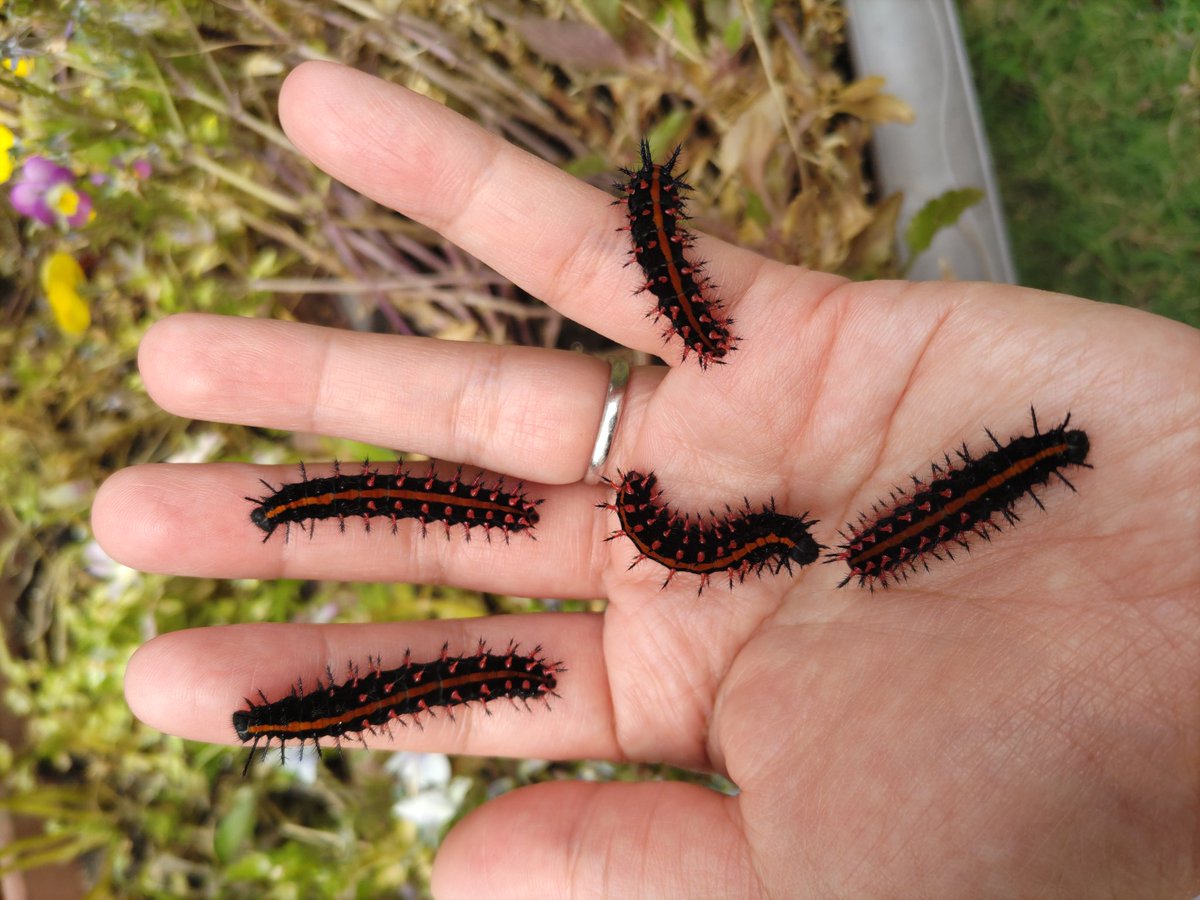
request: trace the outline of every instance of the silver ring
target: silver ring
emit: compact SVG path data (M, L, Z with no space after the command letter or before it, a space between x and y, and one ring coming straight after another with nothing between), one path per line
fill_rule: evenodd
M624 397L630 374L629 363L622 359L616 359L610 363L610 380L597 436L592 453L589 466L584 478L584 483L593 485L600 483L602 479L601 472L611 449L621 412Z

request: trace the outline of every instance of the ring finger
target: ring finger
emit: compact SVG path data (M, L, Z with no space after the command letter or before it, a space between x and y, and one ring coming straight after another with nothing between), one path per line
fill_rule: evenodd
M149 394L166 410L185 417L336 436L470 464L525 479L554 484L574 483L584 476L597 436L608 386L609 368L602 360L570 352L365 334L273 321L188 314L165 319L146 333L139 355L139 366ZM617 440L636 431L638 412L664 372L640 368L629 381Z

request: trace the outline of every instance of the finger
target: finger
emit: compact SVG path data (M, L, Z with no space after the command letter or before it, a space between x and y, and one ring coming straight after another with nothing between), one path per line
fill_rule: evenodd
M183 575L228 578L302 578L443 584L525 596L596 597L602 593L600 573L608 558L604 517L592 514L605 493L603 487L527 485L523 490L528 497L543 500L535 527L524 531L455 527L431 520L424 530L416 519L403 518L393 524L389 516L376 516L368 521L346 521L342 531L336 518L316 522L311 534L297 523L267 535L249 519L256 504L246 499L267 493L259 478L274 486L302 480L297 468L261 467L242 464L160 464L131 467L117 472L101 486L93 506L93 529L99 543L113 559L140 570ZM309 479L332 475L332 466L306 467ZM405 464L408 471L427 473L429 463ZM448 480L456 467L441 467L437 473ZM484 484L500 483L492 476L485 476ZM463 480L470 483L475 473L464 473ZM346 466L346 475L362 469ZM507 480L507 489L515 489L517 483Z
M501 796L473 812L448 834L435 861L432 885L436 897L522 898L535 896L688 897L748 897L761 895L739 819L736 799L698 786L678 783L594 784L576 782L539 784Z
M599 425L609 379L609 367L601 360L571 352L366 334L282 322L189 314L162 320L145 335L139 353L139 366L150 395L165 409L180 416L339 436L465 463L551 484L578 481L586 470ZM628 391L646 392L658 381L638 376Z
M628 266L630 245L621 208L612 205L613 197L524 152L437 103L404 88L331 63L305 63L288 76L280 97L280 118L289 137L317 165L347 185L431 227L566 316L625 345L677 359L678 341L664 348L661 327L645 317L653 302L633 295L645 281L637 266ZM736 314L737 298L764 263L763 257L706 239L697 246L697 257L708 261L708 271L723 286L725 303Z
M390 727L390 733L363 734L368 747L472 754L560 758L617 757L602 646L602 617L596 614L551 613L425 622L330 625L258 623L193 629L162 635L140 647L126 669L125 690L128 704L140 720L162 731L190 739L230 745L239 742L231 722L234 711L249 709L246 698L279 700L301 682L309 693L332 671L335 683L345 682L350 664L368 672L372 656L384 670L402 666L406 649L415 663L436 661L444 643L450 656L474 656L481 639L497 654L516 641L518 653L530 654L538 644L546 661L562 663L555 692L547 701L511 702L506 698L449 707L434 706L431 712L404 716Z

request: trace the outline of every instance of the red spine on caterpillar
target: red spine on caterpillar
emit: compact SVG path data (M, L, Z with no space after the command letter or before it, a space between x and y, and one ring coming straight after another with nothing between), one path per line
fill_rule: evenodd
M470 481L463 480L461 468L448 480L436 477L432 464L426 473L415 473L397 462L391 470L372 469L365 461L359 474L345 475L335 461L333 476L309 479L304 464L300 464L301 480L275 488L263 481L270 494L259 498L245 497L256 505L249 515L252 523L265 532L264 543L283 524L286 541L292 524L307 525L311 535L318 520L337 519L339 530L344 531L347 518L361 518L367 531L374 516L389 520L394 534L401 519L417 519L423 536L429 522L443 522L448 532L454 525L461 525L468 541L472 527L482 527L489 541L493 529L499 529L506 541L513 532L530 533L539 520L537 507L543 501L530 499L522 491L522 483L509 490L502 480L490 484L480 474Z
M703 274L704 263L688 256L694 238L682 223L686 221L684 193L691 188L673 170L681 150L678 146L667 162L660 165L653 162L647 140L642 140L640 147L642 167L637 171L622 169L629 181L616 186L625 193L621 201L625 204L633 246L631 253L647 278L642 289L654 295L656 305L650 316L667 320L666 340L677 334L683 342L683 358L694 352L702 369L725 361L737 341L731 331L732 321L714 295L714 284Z
M875 505L870 515L860 514L858 525L848 525L840 547L828 555L826 562L844 561L850 570L839 587L857 578L859 586L884 587L898 578L905 578L920 565L928 570L928 558L953 557L953 545L970 550L969 540L975 535L990 541L991 532L1002 530L997 515L1011 525L1020 520L1014 506L1025 493L1041 508L1045 508L1033 489L1055 479L1076 490L1060 470L1069 466L1091 467L1086 461L1090 445L1086 432L1068 429L1070 414L1058 426L1044 433L1039 430L1035 411L1031 410L1033 434L1015 438L1002 445L990 430L986 431L995 448L979 458L972 457L965 444L955 453L957 460L944 453L944 463L934 463L928 483L912 476L913 487L909 491L893 490L890 500Z
M663 588L681 571L700 575L700 592L714 573L726 572L731 589L735 575L740 583L751 570L760 576L765 568L777 573L786 568L790 575L793 563L801 567L816 561L822 548L808 532L814 521L777 512L773 500L756 513L745 500L743 509L735 510L728 507L724 516L711 515L707 520L679 514L663 503L655 475L631 471L624 474L619 482L607 482L617 492L613 503L599 505L617 512L620 528L606 540L624 536L633 543L639 553L629 568L646 558L669 569Z
M264 756L273 742L279 745L282 762L285 745L295 740L302 751L310 741L321 755L320 738L332 738L340 749L342 738L361 741L363 733L388 733L393 722L407 727L409 720L420 727L422 714L432 717L443 707L452 720L454 707L477 702L484 705L503 697L527 707L530 700L547 701L556 694L558 676L566 670L561 663L546 660L539 645L528 654L521 654L514 642L502 653L492 653L482 640L474 655L451 657L445 644L437 660L414 663L407 651L400 666L384 670L380 658L369 659L366 672L351 664L343 681L337 682L331 670L308 691L299 680L287 696L271 702L259 691L259 703L246 698L246 708L233 713L232 723L239 740L252 746L243 771L244 776L261 744Z

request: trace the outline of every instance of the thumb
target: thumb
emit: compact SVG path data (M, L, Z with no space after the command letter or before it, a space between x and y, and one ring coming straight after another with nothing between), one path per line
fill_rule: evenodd
M481 897L501 898L611 896L638 897L669 896L763 896L744 834L737 800L702 787L678 783L606 784L562 782L541 784L517 790L488 803L465 818L447 835L434 864L432 887L436 898Z

